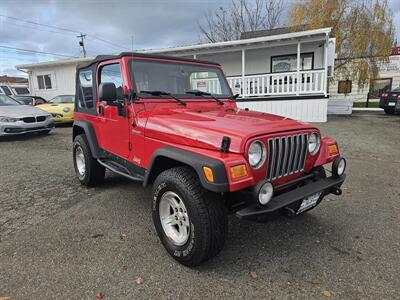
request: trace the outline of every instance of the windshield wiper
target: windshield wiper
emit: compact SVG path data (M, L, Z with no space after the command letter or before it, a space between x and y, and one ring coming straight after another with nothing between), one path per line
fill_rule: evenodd
M155 96L166 96L170 97L170 98L175 100L180 104L186 106L187 104L187 103L167 92L154 90L154 91L141 90L140 93L144 93L149 94Z
M198 90L189 90L191 91L187 91L186 94L193 94L193 95L205 97L205 96L210 97L215 100L215 101L221 105L224 105L224 102L219 99L211 94L212 93L205 92Z

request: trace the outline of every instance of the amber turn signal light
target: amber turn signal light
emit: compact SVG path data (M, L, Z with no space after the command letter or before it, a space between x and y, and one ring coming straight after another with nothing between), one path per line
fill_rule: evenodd
M329 145L328 148L329 155L336 154L338 153L338 149L336 144L332 144L334 145Z
M214 182L213 172L211 168L207 167L203 167L203 171L205 176L209 182Z
M247 176L247 170L245 165L243 163L242 165L238 165L230 168L231 178L234 179L235 179Z

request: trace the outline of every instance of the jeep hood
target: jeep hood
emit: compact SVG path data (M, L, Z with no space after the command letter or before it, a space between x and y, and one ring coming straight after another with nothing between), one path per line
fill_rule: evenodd
M199 110L193 110L177 108L165 109L158 111L153 111L148 117L145 134L147 136L154 139L163 140L169 143L178 144L219 151L220 149L223 136L228 136L231 140L229 151L235 153L243 153L246 141L251 137L285 131L304 129L311 129L316 127L309 124L299 122L285 117L264 113L252 111L248 111L236 108L222 107L205 111Z

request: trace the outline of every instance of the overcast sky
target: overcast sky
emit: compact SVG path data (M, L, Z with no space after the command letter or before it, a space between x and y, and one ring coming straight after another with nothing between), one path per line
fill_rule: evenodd
M3 48L2 46L75 56L82 56L78 43L78 39L73 31L87 33L85 41L88 56L120 52L125 50L134 49L156 48L198 43L200 37L198 24L201 23L207 10L214 10L221 6L228 6L232 0L113 0L1 0L0 15L64 28L65 30L59 30L49 27L39 26L0 16L0 75L22 75L14 69L15 65L64 58L50 55L29 53ZM391 0L391 7L393 11L398 42L400 40L400 0ZM96 38L104 39L106 42L101 41ZM293 0L287 0L288 4Z

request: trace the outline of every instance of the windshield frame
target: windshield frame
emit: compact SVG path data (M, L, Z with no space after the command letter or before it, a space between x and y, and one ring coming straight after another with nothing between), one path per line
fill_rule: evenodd
M211 94L212 96L223 99L229 99L233 97L233 94L222 68L218 65L202 63L201 62L176 60L170 59L162 59L139 57L133 57L128 59L128 67L131 83L132 91L136 93L139 98L148 99L171 99L171 97L167 95L152 95L145 93L141 93L137 91L133 63L137 61L155 62L165 64L172 64L194 66L198 66L198 67L215 69L217 74L221 76L217 78L226 84L228 90L228 94ZM164 91L178 98L183 99L187 99L206 100L213 97L202 96L184 93L171 93L168 91Z
M0 94L0 97L4 97L9 99L14 102L15 102L15 105L14 104L8 105L4 105L0 104L0 107L6 106L16 106L25 105L18 102L18 101L13 98L9 96L4 94Z

